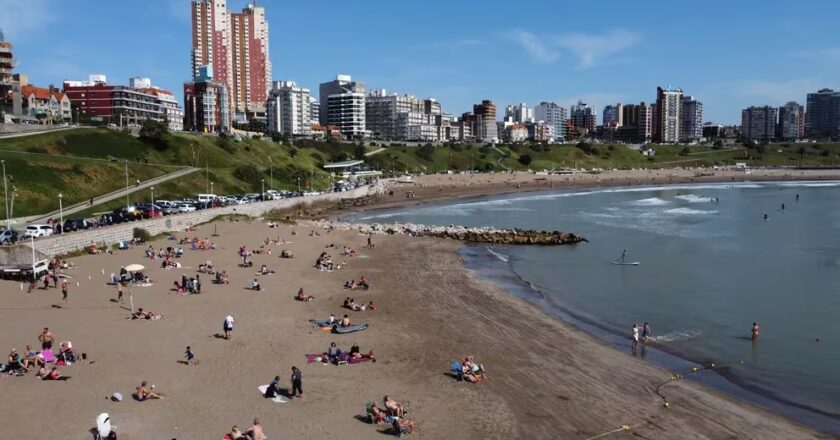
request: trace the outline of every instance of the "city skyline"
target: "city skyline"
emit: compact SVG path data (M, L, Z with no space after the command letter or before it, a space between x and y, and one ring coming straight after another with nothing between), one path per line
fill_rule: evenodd
M593 106L598 115L607 104L654 102L658 86L682 89L704 103L704 120L724 124L739 123L742 109L752 106L781 106L792 100L804 105L808 94L824 87L838 89L835 71L840 65L840 37L831 32L830 11L840 7L826 4L821 14L798 10L756 12L750 4L710 3L701 11L668 4L674 21L658 20L628 6L615 6L608 16L593 13L597 5L580 5L572 9L541 0L524 10L512 10L499 3L477 11L466 5L451 5L444 17L432 6L367 2L336 19L301 5L262 1L267 20L273 24L270 39L273 80L291 80L310 90L342 73L374 87L438 99L453 115L469 111L475 103L490 98L500 108L523 101L533 107L543 101L557 101L567 108L579 99ZM0 20L7 39L15 45L16 70L28 74L32 84L60 86L65 79L85 78L92 73L104 73L117 84L125 84L130 77L143 76L177 95L190 73L190 2L155 0L106 3L93 8L81 0L19 2L0 0L0 9L8 12ZM423 25L427 32L404 32L403 16ZM754 36L757 31L769 32L771 44L757 44ZM157 11L152 21L143 14L124 14L129 9ZM230 10L240 10L249 2L229 0ZM676 54L684 59L667 60L665 54ZM122 32L122 38L102 38Z

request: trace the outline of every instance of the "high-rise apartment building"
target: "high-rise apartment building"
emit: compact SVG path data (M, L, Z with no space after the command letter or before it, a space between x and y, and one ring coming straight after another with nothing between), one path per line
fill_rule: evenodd
M312 134L311 125L312 127L311 95L309 89L298 87L294 81L275 81L271 90L266 105L267 129L271 132L291 136L308 136Z
M553 102L541 102L534 110L535 119L538 121L544 121L545 123L554 127L554 135L556 140L563 141L566 135L565 129L567 117L567 112L565 107Z
M412 95L393 93L389 93L384 89L376 89L369 92L366 97L365 106L366 129L370 131L373 137L393 140L400 139L404 140L405 133L398 134L397 121L400 114L414 113L416 117L410 118L405 116L401 117L401 124L412 124L413 120L418 124L424 109L423 101Z
M198 77L201 66L213 66L214 71L210 73L215 82L225 84L233 111L242 115L250 115L259 114L265 111L265 104L271 81L271 65L269 57L269 47L268 24L265 18L264 8L251 5L246 6L241 13L231 13L227 7L227 0L193 0L191 4L192 8L192 77Z
M776 108L768 106L758 107L753 106L743 110L742 111L741 136L745 139L756 141L767 142L773 140L776 126Z
M840 91L835 91L831 89L822 89L815 93L809 93L807 96L807 106L805 116L805 134L810 139L827 139L840 137Z
M615 105L607 105L604 109L602 115L602 126L620 127L622 124L622 104L619 103Z
M575 127L581 135L585 135L589 133L594 133L597 123L597 117L595 109L582 101L580 99L577 104L571 106L570 117L573 127Z
M805 129L805 112L804 107L796 102L792 101L778 108L778 122L776 135L778 139L787 141L801 139L804 137Z
M486 142L497 142L499 139L496 108L495 104L490 100L483 100L481 104L475 104L472 115L473 119L472 135L478 140Z
M680 139L681 142L694 142L698 141L702 138L703 118L703 103L698 101L692 96L682 96Z
M236 112L248 115L258 115L265 112L265 106L272 79L272 69L269 57L269 28L265 16L265 8L252 5L247 5L241 13L230 13L231 54L233 78L232 82L233 102Z
M212 79L212 66L201 66L193 81L184 84L184 130L204 133L209 132L220 132L229 131L231 127L231 112L228 99L230 95L225 83Z
M671 90L657 87L657 95L653 127L654 125L653 141L661 143L677 143L681 140L680 133L682 126L682 101L683 91L680 89Z
M616 140L628 143L645 143L650 141L652 136L652 109L650 105L644 101L639 104L626 104L621 106L621 126L616 128L615 139Z
M359 82L353 81L351 75L337 75L335 80L320 84L319 89L320 108L319 121L322 126L328 125L328 97L331 95L350 92L351 93L365 93L365 85Z
M369 133L366 129L364 84L353 81L349 75L338 75L334 81L320 84L319 90L321 103L320 109L322 126L339 126L342 136L349 139L356 139L366 137Z
M515 105L507 105L504 119L513 121L515 123L522 124L534 121L534 114L533 109L529 107L526 103L522 103Z

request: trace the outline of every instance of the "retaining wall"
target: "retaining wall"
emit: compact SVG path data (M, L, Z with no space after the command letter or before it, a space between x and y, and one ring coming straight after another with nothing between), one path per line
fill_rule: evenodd
M362 197L383 192L387 184L383 179L374 184L343 192L330 193L314 196L274 200L202 210L157 218L131 222L36 239L33 244L37 252L52 257L79 251L92 244L98 245L109 245L132 239L134 228L141 228L153 235L169 232L182 231L191 226L208 222L217 216L229 214L242 214L254 217L259 217L274 209L286 209L301 205L310 205L314 203L329 202ZM21 242L21 244L31 256L32 241Z

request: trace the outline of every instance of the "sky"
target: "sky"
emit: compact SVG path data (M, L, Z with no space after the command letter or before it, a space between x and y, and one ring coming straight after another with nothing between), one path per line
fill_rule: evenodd
M795 3L772 0L642 1L565 2L560 0L532 0L526 3L493 0L419 1L365 0L315 3L291 1L258 0L265 8L270 28L270 52L274 80L293 80L317 95L318 85L345 73L373 88L439 99L445 111L459 115L483 99L492 99L499 107L524 102L533 106L544 100L570 105L580 99L596 107L599 114L605 105L655 100L656 86L681 88L704 103L704 121L740 123L740 110L751 105L779 106L792 99L804 104L806 94L823 87L840 89L840 32L836 31L840 2L829 0ZM13 44L19 72L28 74L32 84L60 86L65 79L86 79L90 73L105 73L110 83L127 85L129 77L144 76L181 98L183 82L190 80L190 0L0 0L0 26ZM228 0L230 9L240 11L246 0Z

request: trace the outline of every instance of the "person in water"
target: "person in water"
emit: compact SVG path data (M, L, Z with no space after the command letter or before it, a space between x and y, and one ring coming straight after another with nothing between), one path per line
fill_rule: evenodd
M626 259L626 258L629 254L629 253L625 248L622 252L619 262L624 263Z
M639 330L638 325L634 323L632 327L632 349L634 350L638 347L639 341Z
M644 322L642 330L642 338L645 343L649 341L652 336L652 334L651 327L648 322Z
M753 342L757 342L759 338L759 334L760 330L759 324L755 321L752 326L751 333L751 338Z
M763 218L763 220L767 221L768 219L768 214L766 213L764 213Z

